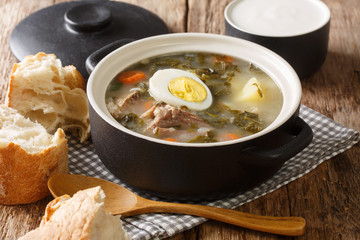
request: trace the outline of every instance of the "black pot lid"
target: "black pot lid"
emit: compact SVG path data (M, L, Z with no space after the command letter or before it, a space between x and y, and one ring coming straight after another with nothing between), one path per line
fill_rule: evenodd
M62 61L63 65L74 65L86 79L89 75L85 66L86 59L95 51L107 45L123 39L131 39L135 40L151 36L168 33L168 29L165 23L156 15L140 7L122 2L106 1L74 1L54 5L50 7L39 10L21 21L15 28L11 34L10 39L10 48L14 55L18 60L22 60L26 56L33 55L39 52L52 53L56 55Z

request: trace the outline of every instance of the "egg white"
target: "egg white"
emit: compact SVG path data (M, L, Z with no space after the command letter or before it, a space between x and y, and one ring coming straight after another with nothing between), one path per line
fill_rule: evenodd
M210 107L212 103L212 95L210 91L206 85L194 74L190 72L178 69L165 69L163 70L158 70L149 80L149 92L156 100L161 101L173 106L177 107L181 106L185 106L191 110L200 111L204 110ZM201 102L197 102L187 101L172 95L168 88L169 82L173 79L179 77L187 77L192 79L200 83L205 89L207 93L205 100Z

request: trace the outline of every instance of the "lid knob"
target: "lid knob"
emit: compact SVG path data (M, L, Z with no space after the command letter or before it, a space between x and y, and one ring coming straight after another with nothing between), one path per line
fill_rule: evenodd
M106 27L111 22L112 16L110 10L104 6L97 4L89 3L91 4L83 4L75 6L66 11L64 17L66 25L72 30L79 32L95 32L100 30Z

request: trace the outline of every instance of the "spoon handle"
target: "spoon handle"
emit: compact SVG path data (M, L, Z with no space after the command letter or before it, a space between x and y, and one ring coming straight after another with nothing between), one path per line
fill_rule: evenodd
M223 222L254 230L277 234L291 236L299 236L305 233L306 220L301 217L277 217L256 215L228 209L199 205L185 204L151 201L151 204L148 205L150 212L155 212L180 213L198 216Z

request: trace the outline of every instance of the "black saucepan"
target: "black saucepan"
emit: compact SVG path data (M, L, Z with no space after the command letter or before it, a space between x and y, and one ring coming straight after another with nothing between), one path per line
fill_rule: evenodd
M274 52L249 41L221 35L197 33L177 33L145 38L125 45L110 53L97 64L90 75L87 86L87 92L89 100L91 131L92 139L97 153L106 167L123 182L137 190L168 199L183 200L206 200L219 198L236 194L258 185L273 176L285 162L305 148L312 141L312 129L298 116L301 97L301 86L299 78L291 66ZM218 53L233 56L251 62L267 73L276 83L283 93L284 101L281 112L273 123L262 131L253 135L232 141L212 143L182 143L165 141L145 136L129 130L118 123L110 114L105 105L105 92L110 81L121 71L127 67L141 60L151 57L164 54L185 51L198 51Z

